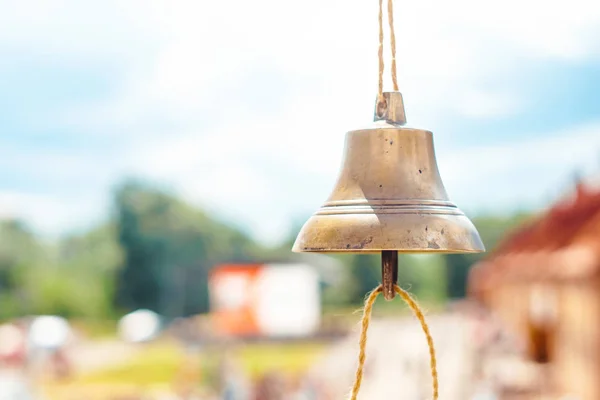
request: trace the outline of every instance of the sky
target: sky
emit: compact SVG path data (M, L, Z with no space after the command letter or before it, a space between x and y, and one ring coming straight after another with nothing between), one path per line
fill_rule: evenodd
M126 178L142 178L168 189L219 218L237 225L267 244L279 241L326 200L339 171L345 132L367 125L372 119L377 87L377 1L345 0L121 1L83 2L79 0L0 1L0 216L23 219L41 236L56 237L82 231L110 218L113 188ZM394 0L399 84L405 100L409 126L433 130L439 168L450 198L471 216L543 207L569 188L576 173L587 176L600 173L600 2L592 0L551 1L529 0L490 0L420 1ZM386 42L384 51L388 68L390 49ZM391 91L387 68L385 89Z

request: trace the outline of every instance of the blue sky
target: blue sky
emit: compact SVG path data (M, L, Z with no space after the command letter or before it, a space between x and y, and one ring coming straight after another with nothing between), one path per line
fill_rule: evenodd
M338 172L345 131L370 123L377 84L377 1L309 0L294 3L271 0L212 2L127 1L84 2L66 0L58 2L3 2L0 18L0 216L22 217L40 234L51 237L85 229L108 218L111 188L126 176L142 177L172 189L185 199L243 227L261 240L273 243L285 236L296 221L312 213L328 195ZM440 170L451 199L470 214L542 207L566 190L575 171L596 177L600 171L600 3L584 0L552 3L535 0L477 2L473 0L414 2L395 0L398 47L398 72L410 126L433 130Z

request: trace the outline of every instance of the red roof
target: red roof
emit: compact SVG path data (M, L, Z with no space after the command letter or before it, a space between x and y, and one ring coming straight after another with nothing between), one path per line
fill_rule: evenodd
M592 190L579 183L574 198L559 202L538 219L525 225L507 237L500 245L492 257L514 253L538 251L549 251L561 249L570 245L577 241L587 241L591 238L595 242L600 242L600 190Z
M523 225L504 239L491 256L480 263L472 270L469 284L471 292L475 295L492 287L500 278L509 277L520 279L570 279L588 275L600 271L600 190L587 187L583 184L578 184L575 195L570 198L559 202L538 218Z

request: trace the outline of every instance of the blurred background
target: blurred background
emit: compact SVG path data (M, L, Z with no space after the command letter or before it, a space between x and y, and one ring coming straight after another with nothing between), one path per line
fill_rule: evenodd
M0 399L131 399L316 400L343 399L352 383L357 354L358 323L363 296L380 282L379 257L362 255L327 256L291 254L290 247L302 223L323 203L333 186L341 160L345 132L371 122L377 89L377 2L338 0L274 1L0 1ZM410 125L434 131L439 168L450 197L474 220L489 251L484 255L400 256L400 282L427 310L438 353L442 399L600 399L600 73L600 3L589 0L395 1L399 79ZM362 398L426 399L431 397L426 341L404 304L382 302L375 305Z

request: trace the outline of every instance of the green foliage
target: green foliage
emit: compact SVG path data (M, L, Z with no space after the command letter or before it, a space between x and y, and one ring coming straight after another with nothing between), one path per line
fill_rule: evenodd
M112 280L110 273L117 266L120 250L114 239L114 230L109 226L103 226L81 236L67 238L58 245L43 244L21 224L13 221L5 221L0 224L0 307L0 318L4 319L27 314L60 314L66 316L106 317L111 314Z
M414 255L404 255L400 257L399 283L404 288L408 287L421 301L433 304L443 302L446 298L446 290L447 284L445 270L445 260L439 255Z
M25 296L27 292L23 286L24 279L27 275L24 271L31 271L41 262L41 250L32 234L28 231L26 227L17 221L2 221L0 227L0 318L8 318L24 312L27 308Z
M366 255L356 254L357 255L341 256L342 262L344 260L349 269L349 272L352 278L347 290L354 302L361 302L365 295L380 283L380 258L378 255L364 254Z
M324 295L324 301L329 305L334 305L339 307L350 306L359 306L364 300L365 295L381 282L381 256L376 254L354 254L350 255L341 255L336 257L348 267L345 275L337 287L326 288ZM446 286L445 265L442 256L418 255L399 255L399 272L398 276L399 284L404 288L408 289L421 299L433 303L443 301L445 297Z

